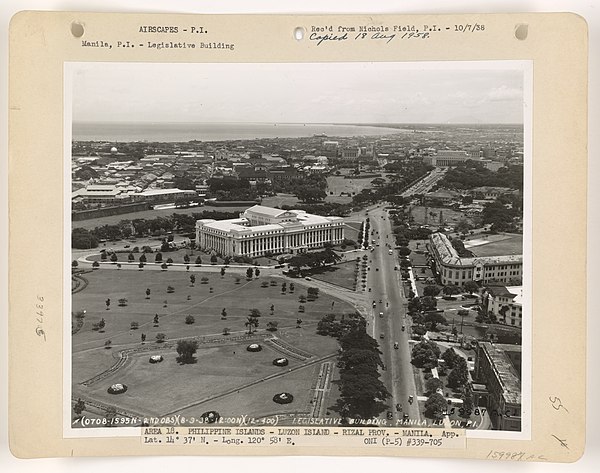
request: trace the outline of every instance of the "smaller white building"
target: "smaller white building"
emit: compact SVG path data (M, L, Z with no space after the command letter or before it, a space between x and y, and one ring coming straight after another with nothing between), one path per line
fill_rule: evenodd
M488 315L494 315L500 323L518 327L522 327L522 318L523 290L522 286L492 286L485 289L483 296L483 301L484 307Z

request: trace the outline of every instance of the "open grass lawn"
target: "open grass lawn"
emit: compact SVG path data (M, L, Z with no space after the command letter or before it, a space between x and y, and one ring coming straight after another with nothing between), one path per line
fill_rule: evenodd
M471 219L465 216L462 212L447 208L443 208L419 206L413 206L411 210L415 225L416 224L438 226L442 225L447 226L454 226L459 221L464 218L471 223ZM440 211L442 215L440 220Z
M373 187L371 181L375 178L352 178L346 179L342 176L329 176L327 179L327 195L331 197L339 197L341 193L349 193L352 195L359 194L364 189ZM351 200L348 196L347 199Z
M356 272L357 266L356 261L352 261L339 264L311 270L308 274L316 279L337 285L352 290L354 290L356 278Z
M309 412L313 381L319 373L319 362L288 373L284 376L257 383L247 388L183 410L179 413L184 416L193 415L198 415L210 410L214 410L220 413L222 417L239 416L244 414L257 418L279 414L294 413L304 413ZM273 401L273 396L282 392L291 393L294 397L293 402L288 404L278 404ZM271 365L269 372L285 371L288 367L282 368Z
M305 296L309 281L294 281L296 291L281 293L281 278L262 276L251 281L241 278L239 284L235 283L236 276L228 273L222 278L216 273L205 273L210 282L201 285L202 272L196 273L196 286L190 287L189 274L184 272L132 271L98 271L86 274L89 284L84 290L73 295L73 310L86 309L85 325L72 338L72 363L74 392L128 410L157 415L177 410L212 395L241 386L284 369L271 365L274 359L285 355L263 342L263 351L256 353L246 352L246 346L251 342L228 340L244 333L249 308L257 308L261 314L256 340L270 333L265 331L267 322L277 320L279 329L273 333L285 342L313 355L311 359L336 353L337 341L316 334L316 322L327 313L354 313L352 305L322 293L315 301L304 303L305 313L298 312L300 294ZM238 413L254 415L258 412L278 412L283 408L271 400L275 393L294 389L309 397L314 368L308 367L260 384L269 386L269 397L257 387L242 390L250 410L241 410L240 400L223 400L238 408ZM165 333L168 342L183 337L202 337L196 364L178 365L173 345L162 345L155 342L156 333ZM87 387L79 384L106 370L116 362L119 350L141 347L141 333L147 335L144 346L153 350L130 354L128 362L113 374ZM128 392L117 396L108 394L106 389L115 382L128 385ZM149 364L149 355L159 353L165 357L163 363ZM105 319L104 333L92 330L92 323ZM288 368L298 367L301 362L287 355L290 362ZM185 323L185 315L193 315L196 323L189 325ZM119 298L128 298L127 307L118 307ZM225 326L233 333L228 337L221 335ZM303 320L302 328L295 328L298 316ZM160 315L158 327L153 324L154 314ZM131 321L139 322L139 329L130 328ZM105 350L104 342L111 339L112 347ZM223 307L227 313L226 320L220 319ZM111 298L110 310L106 310L106 298ZM145 288L151 289L150 299L146 299ZM176 290L167 294L168 284ZM264 281L269 282L268 288L260 287ZM289 409L297 409L294 401ZM224 340L217 344L210 340Z
M474 255L479 256L517 255L523 253L523 237L519 234L504 234L500 235L491 235L489 238L490 242L470 247L469 249ZM468 240L464 243L468 244Z

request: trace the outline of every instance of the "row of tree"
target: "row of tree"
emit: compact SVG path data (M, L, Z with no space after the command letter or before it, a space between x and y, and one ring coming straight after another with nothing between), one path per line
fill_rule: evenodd
M350 331L340 338L340 344L341 350L338 359L338 365L340 372L340 379L339 383L340 395L336 405L343 419L353 418L364 419L370 419L378 416L388 407L385 403L391 396L383 383L380 379L379 368L384 367L377 341L368 335L364 325L360 324L355 329Z

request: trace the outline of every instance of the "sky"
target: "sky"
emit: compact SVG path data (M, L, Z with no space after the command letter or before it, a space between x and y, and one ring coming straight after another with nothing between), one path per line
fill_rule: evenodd
M486 62L274 64L167 64L145 63L71 63L73 122L189 122L342 123L523 123L524 63L513 61Z

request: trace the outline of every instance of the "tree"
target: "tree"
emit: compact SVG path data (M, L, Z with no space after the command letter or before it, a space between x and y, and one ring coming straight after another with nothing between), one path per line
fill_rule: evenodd
M147 288L145 292L146 296L146 299L150 299L151 289L149 288Z
M301 325L303 321L301 320L303 319L297 318L296 323L296 328L301 328Z
M433 377L429 379L428 379L425 384L427 393L430 394L436 393L438 389L442 389L443 387L443 383L439 378L435 378Z
M153 319L153 322L156 327L159 323L159 315L157 314L156 313Z
M209 278L205 276L204 276L202 277L201 278L201 284L207 284L209 282Z
M147 258L145 254L142 253L139 258L139 262L141 263L145 263L147 262Z
M437 330L437 324L447 325L447 320L440 312L431 311L426 313L423 319L425 323L429 328L432 332Z
M463 287L469 294L473 294L473 293L478 291L479 290L479 286L473 281L468 281L464 283Z
M94 261L92 265L93 270L97 269L100 265L98 261Z
M398 251L399 255L402 257L407 257L409 254L410 256L411 250L407 247L405 246L401 246Z
M110 349L112 344L112 341L110 340L106 340L104 343L105 350L106 349Z
M227 313L226 308L223 308L221 312L221 317L222 319L226 319L227 315Z
M256 318L261 317L261 314L259 310L255 308L251 308L253 309L250 309L250 316Z
M377 416L386 408L384 401L391 396L379 378L379 368L382 364L377 341L368 335L362 327L350 331L340 339L341 352L337 362L340 369L340 398L337 404L340 414L344 417L358 417L364 419L369 419Z
M202 260L201 256L197 256L196 261L195 259L195 263L197 266L201 265L202 261Z
M135 260L135 256L130 252L128 255L128 260L129 262L133 262Z
M168 267L167 263L162 263L161 266L160 265L162 271L166 271L168 268Z
M185 323L189 325L190 325L195 323L195 318L191 315L187 315L185 318Z
M185 254L183 259L185 264L188 264L190 262L190 258L188 254Z
M212 255L210 258L211 265L212 264L216 264L218 261L218 259L216 255Z
M79 263L75 260L73 260L72 263L72 268L74 269L78 267Z
M82 413L85 409L85 402L79 398L78 399L73 408L73 410L77 417L80 417Z
M166 292L169 293L173 293L175 291L174 287L169 285L170 286L167 286Z
M438 286L434 285L429 285L424 288L423 293L424 296L428 296L433 297L437 296L440 292L440 288Z
M443 287L442 291L444 295L449 296L459 294L461 291L460 287L455 285L448 285Z
M173 264L173 259L169 257L166 262L168 264Z
M128 300L125 298L120 298L118 301L118 305L121 307L123 307L127 306Z
M289 286L289 292L292 293L294 292L295 288L295 287L294 283L290 283Z
M221 278L223 278L225 274L226 271L224 267L223 266L220 270L220 274Z
M278 321L271 321L267 323L267 330L272 331L270 332L277 331L278 327Z
M190 281L192 288L194 285L196 280L196 276L193 274L191 274L190 277Z
M248 268L246 272L246 275L247 279L252 279L253 275L253 268Z
M437 393L433 393L427 400L425 403L425 414L426 416L437 420L442 419L447 409L447 403L445 399L441 394Z
M245 326L248 327L248 334L252 334L253 333L252 328L257 328L259 324L259 320L255 317L249 316L248 315L246 323L245 321Z
M420 298L421 300L422 310L425 311L435 310L437 306L437 300L433 297L429 296L425 296Z
M106 308L107 311L108 309L109 311L111 302L110 298L107 298L105 302Z
M137 330L139 327L139 323L136 321L132 321L130 324L130 329L133 330Z
M310 203L318 202L324 200L327 194L324 189L316 187L300 186L295 191L295 196L303 202Z
M223 328L223 332L222 330L223 335L227 336L228 334L229 336L230 330L230 329L226 327L227 328Z
M158 263L162 262L162 253L158 252L157 254L156 252L155 258L155 262Z
M468 381L468 369L466 360L460 356L456 361L455 366L448 376L448 386L452 388L460 388L466 385Z
M146 339L146 335L147 334L143 333L141 335L141 342L144 343Z
M158 333L156 336L156 342L159 343L163 343L166 339L166 335L163 333Z
M102 250L101 255L101 259L104 261L108 259L108 257L106 251Z
M415 366L420 368L429 369L437 367L440 350L438 346L433 342L424 340L414 346L412 352L412 358L411 363Z
M254 274L256 278L258 278L260 274L260 270L258 268L254 268Z
M460 358L460 357L453 348L449 348L442 354L442 358L445 362L446 366L450 369L454 368L457 362L458 358Z
M177 359L177 361L183 364L190 363L194 360L194 355L196 354L199 344L197 340L178 340L176 350L179 356Z

